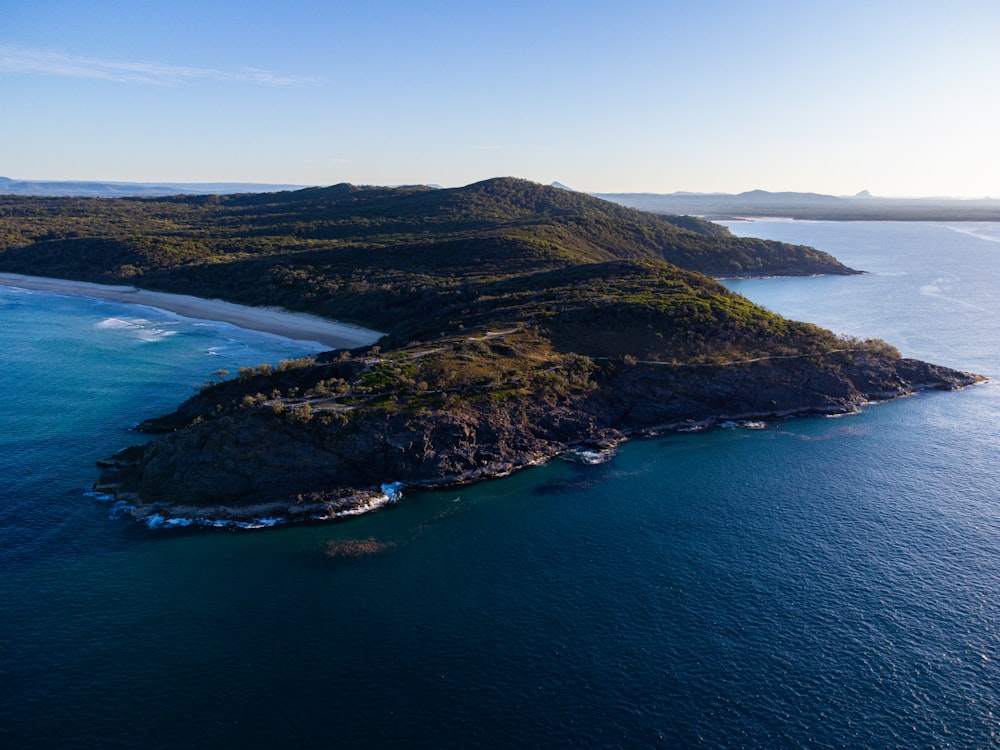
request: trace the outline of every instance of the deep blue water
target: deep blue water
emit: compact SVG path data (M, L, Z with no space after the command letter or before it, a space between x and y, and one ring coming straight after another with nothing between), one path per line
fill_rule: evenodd
M96 476L93 461L134 440L131 424L168 410L215 371L302 354L300 345L105 303L0 289L0 483L0 746L7 747L768 747L982 748L1000 745L1000 392L993 383L956 393L918 395L838 419L799 419L773 423L763 430L727 429L629 443L605 465L583 466L558 461L497 481L451 491L407 494L398 506L343 523L251 531L151 530L122 518L84 492ZM1000 225L755 222L730 225L737 232L812 244L871 274L859 277L739 281L729 285L772 309L854 335L886 337L906 354L1000 378ZM370 539L387 547L361 558L326 556L328 542Z

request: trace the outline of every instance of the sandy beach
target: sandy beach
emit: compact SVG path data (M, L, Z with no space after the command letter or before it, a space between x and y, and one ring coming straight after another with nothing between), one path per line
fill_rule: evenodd
M128 286L116 286L16 274L0 273L0 285L38 291L81 296L117 302L141 305L168 311L189 318L230 324L240 328L273 334L296 340L315 342L334 348L351 348L373 344L384 334L375 331L307 314L291 312L277 308L264 308L239 305L219 300L143 290Z

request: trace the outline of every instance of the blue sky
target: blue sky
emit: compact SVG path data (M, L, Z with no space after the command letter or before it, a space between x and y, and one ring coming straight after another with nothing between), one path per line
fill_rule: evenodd
M586 191L689 191L800 190L839 194L1000 196L1000 3L995 0L904 1L660 0L483 3L470 0L268 1L0 0L0 175L17 178L146 181L232 181L307 184L465 184L501 174L561 183Z

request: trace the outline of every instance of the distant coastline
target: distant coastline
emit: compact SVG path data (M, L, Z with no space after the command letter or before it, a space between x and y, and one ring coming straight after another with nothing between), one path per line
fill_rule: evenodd
M306 185L213 182L209 183L148 183L113 181L26 180L9 178L0 176L0 194L11 195L62 197L66 196L111 198L122 197L160 197L184 194L193 195L255 193L303 189Z
M918 198L889 198L873 196L864 192L854 196L835 196L811 193L754 191L739 194L657 193L594 193L598 197L629 207L667 215L696 215L710 220L779 219L842 221L1000 221L1000 199Z
M0 272L0 285L30 290L89 297L109 301L147 306L160 309L190 318L226 323L241 328L281 336L295 340L315 342L338 350L371 345L384 335L380 332L303 313L294 313L280 309L243 306L220 300L144 290L129 286L117 286Z
M660 214L698 216L714 221L750 218L845 221L1000 221L1000 198L912 197L887 197L871 195L867 190L850 196L792 191L775 192L757 189L737 194L682 192L665 193L609 192L584 193L628 207ZM0 195L19 196L120 198L125 197L161 198L170 196L223 195L300 191L318 186L256 183L163 183L39 180L12 179L0 176ZM551 186L572 193L579 191L555 181ZM437 184L426 188L441 188Z

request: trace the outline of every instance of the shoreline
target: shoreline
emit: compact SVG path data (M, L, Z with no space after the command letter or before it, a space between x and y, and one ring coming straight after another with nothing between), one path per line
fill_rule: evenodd
M292 312L278 308L262 308L240 305L216 299L209 299L179 294L150 291L130 286L117 286L70 280L5 273L0 273L0 285L34 291L92 298L159 309L188 318L229 324L242 329L271 334L294 340L313 342L336 349L350 349L373 344L385 334L376 331L304 313Z
M990 382L987 378L976 376L968 382L943 388L940 383L916 383L906 390L871 395L864 400L851 400L837 405L809 406L773 411L763 410L734 414L723 411L698 419L675 420L658 425L621 431L616 435L601 442L584 441L567 443L553 442L547 449L525 454L515 460L484 466L473 471L408 482L387 482L380 486L340 488L336 495L303 503L300 499L277 499L241 506L222 503L209 506L190 505L177 501L145 501L135 492L123 491L119 483L96 481L91 490L93 497L113 503L111 518L126 516L153 529L194 526L216 528L259 529L282 525L339 521L378 510L400 501L404 490L427 491L451 489L505 477L524 469L558 459L571 460L568 456L579 451L595 453L594 460L583 459L584 464L602 463L615 454L620 445L637 440L647 440L673 433L693 433L714 429L737 428L758 430L786 420L808 417L827 418L858 414L864 408L939 390L958 390ZM107 468L122 468L111 458L97 463Z

